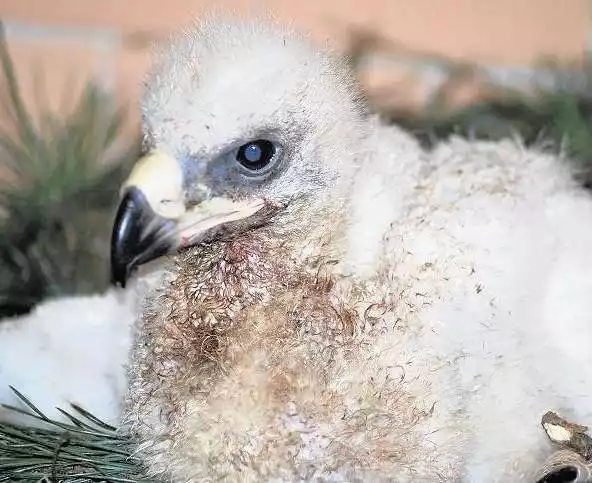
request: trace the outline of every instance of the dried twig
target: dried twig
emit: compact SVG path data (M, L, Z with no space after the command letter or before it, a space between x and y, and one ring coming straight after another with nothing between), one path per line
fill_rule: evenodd
M584 458L589 463L592 459L592 438L586 433L588 427L570 422L551 411L543 415L541 422L542 426L550 440L554 443L573 450Z
M542 416L541 423L549 439L562 448L553 453L537 473L535 479L536 483L568 482L573 483L592 483L592 438L586 434L588 427L570 422L550 410Z

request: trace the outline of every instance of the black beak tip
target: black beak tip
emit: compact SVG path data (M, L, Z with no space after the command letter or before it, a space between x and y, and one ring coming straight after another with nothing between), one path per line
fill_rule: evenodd
M118 208L114 223L111 239L111 283L116 286L125 287L131 268L134 250L132 246L135 237L133 236L136 229L140 207L138 203L138 199L141 194L136 188L132 188L124 196Z
M112 264L111 269L111 285L118 287L125 288L128 277L128 272L127 267L121 266L116 266Z
M155 214L151 208L145 196L138 188L132 187L126 193L121 202L116 215L111 240L111 283L116 286L125 287L127 281L134 269L141 265L168 253L175 247L171 239L175 226L174 221L162 218Z

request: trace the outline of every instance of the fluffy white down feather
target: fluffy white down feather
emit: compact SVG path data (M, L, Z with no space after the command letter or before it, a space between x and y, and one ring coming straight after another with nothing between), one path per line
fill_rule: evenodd
M141 276L125 290L111 289L102 294L83 296L73 296L43 301L28 315L0 320L0 403L27 409L10 388L12 386L28 398L48 417L65 423L70 421L57 408L71 411L70 404L74 403L89 411L107 423L116 426L120 423L123 396L127 388L125 368L129 355L133 325L137 317L143 295L162 276L155 263L141 271ZM0 421L44 427L44 423L0 406Z
M592 362L592 315L588 301L592 288L592 223L592 198L574 182L565 159L525 148L515 141L492 143L452 139L439 145L428 156L426 169L409 201L407 213L393 213L394 222L377 259L377 269L398 253L391 276L401 285L400 292L415 307L409 317L422 327L419 339L405 340L405 354L419 366L405 376L423 378L427 388L425 395L426 408L437 407L428 428L447 428L440 437L435 432L433 441L445 448L460 434L470 435L460 447L449 446L451 454L456 452L464 461L466 481L527 481L552 449L540 425L541 415L551 409L585 425L592 422L592 376L586 369ZM364 220L371 220L373 204L369 201L366 214L352 227L352 233L365 233Z
M462 465L463 480L476 482L525 480L551 449L539 424L542 413L552 409L582 424L592 424L592 312L589 301L592 293L592 197L574 182L566 161L558 156L528 149L511 140L496 143L472 142L456 138L441 143L431 152L423 152L411 137L372 118L367 125L372 149L355 174L345 241L345 256L338 270L368 282L367 289L390 299L398 297L403 324L414 330L386 333L375 338L375 353L398 354L397 360L381 361L379 354L373 363L404 368L405 376L427 412L435 409L425 424L425 445L436 449L451 466ZM102 296L48 302L26 317L0 323L0 402L14 404L15 399L5 386L12 383L52 416L59 416L52 408L73 400L110 422L116 422L125 384L123 366L130 343L130 323L136 310L135 303L111 291ZM362 366L351 378L376 373Z
M135 310L127 294L117 291L109 291L102 295L64 298L45 302L28 315L0 322L0 403L25 408L8 386L13 386L25 395L42 411L49 417L65 422L65 418L55 407L70 410L70 402L89 410L110 424L118 424L121 407L121 398L126 388L124 368L127 359ZM0 419L26 424L42 424L30 418L0 407Z

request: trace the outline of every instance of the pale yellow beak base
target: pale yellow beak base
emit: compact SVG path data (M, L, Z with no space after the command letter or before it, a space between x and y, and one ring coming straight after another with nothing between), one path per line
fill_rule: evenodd
M122 199L115 221L111 243L112 280L123 285L134 268L163 255L199 243L207 233L214 231L217 227L246 219L256 214L266 206L265 200L235 201L222 197L211 198L187 210L184 199L182 170L176 160L161 151L153 151L138 161L122 188Z

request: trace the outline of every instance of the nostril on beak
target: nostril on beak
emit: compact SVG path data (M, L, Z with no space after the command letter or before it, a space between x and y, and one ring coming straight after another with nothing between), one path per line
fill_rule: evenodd
M536 483L592 483L592 472L588 463L578 454L572 451L566 450L560 450L555 453L549 458L536 478Z

